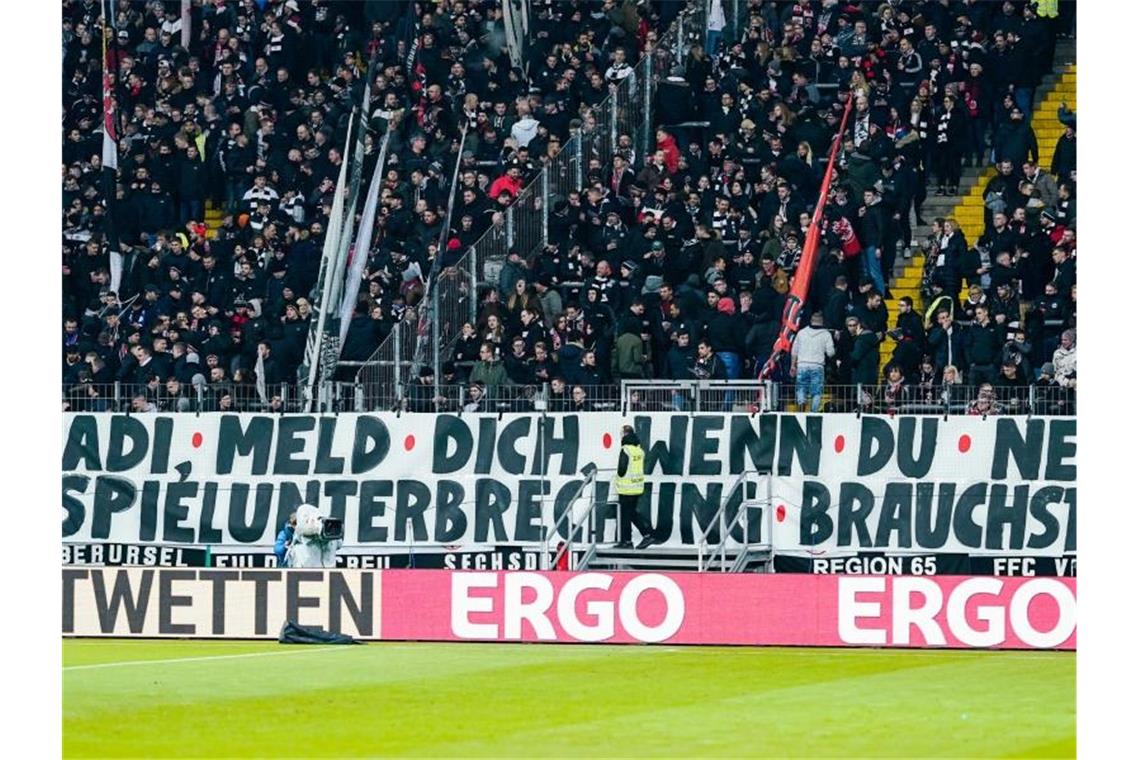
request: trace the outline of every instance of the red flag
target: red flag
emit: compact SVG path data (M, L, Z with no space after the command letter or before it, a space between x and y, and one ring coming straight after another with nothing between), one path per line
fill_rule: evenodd
M809 288L818 255L818 250L823 213L826 204L833 175L835 162L853 100L849 95L840 126L830 150L828 163L806 238L799 265L796 272L793 286L786 299L781 328L769 358L761 370L759 377L764 380L770 377L781 357L791 351L793 340L799 328L800 314L806 301Z
M115 126L114 103L112 92L112 78L110 72L104 72L103 79L103 117L104 131L102 151L102 163L104 167L113 170L117 170L117 131Z

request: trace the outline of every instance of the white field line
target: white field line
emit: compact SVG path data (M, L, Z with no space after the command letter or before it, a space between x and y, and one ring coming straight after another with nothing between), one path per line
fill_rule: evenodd
M171 664L220 660L290 655L319 652L351 648L351 646L338 645L325 647L304 647L287 651L257 652L251 653L160 659L125 661L69 666L62 667L63 672L141 665Z
M779 657L847 657L861 653L870 654L906 653L910 655L922 655L932 658L955 659L955 655L966 657L988 651L1001 651L1023 660L1041 660L1054 658L1057 653L1048 653L1023 650L903 649L853 647L849 649L793 649L779 653ZM286 651L278 651L176 658L125 661L69 666L61 668L65 672L142 665L170 664L302 654L356 648L351 646L339 645L316 648L303 647ZM714 655L723 653L699 646L673 647L647 647L629 646L631 650L640 654L667 653L705 654ZM432 641L402 644L389 643L379 648L385 651L417 648L419 643L437 643ZM770 647L756 647L758 655ZM470 642L484 644L497 642Z

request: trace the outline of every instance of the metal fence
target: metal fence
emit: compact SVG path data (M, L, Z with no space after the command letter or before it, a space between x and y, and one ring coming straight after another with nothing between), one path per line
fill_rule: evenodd
M290 383L272 384L260 388L254 382L234 382L190 384L174 383L138 384L118 381L111 383L63 383L61 397L64 411L80 413L107 412L130 413L160 412L167 413L238 412L299 412L306 410L305 383ZM330 393L353 389L334 388L335 384L331 383L321 389ZM353 408L346 403L344 408Z
M622 407L629 411L653 411L751 413L769 411L773 409L772 401L775 396L775 384L767 381L749 380L627 380L622 383Z
M480 387L473 383L437 382L432 377L412 377L410 359L397 366L392 362L368 366L355 381L326 382L319 387L319 412L405 411L414 413L511 412L525 413L644 412L756 414L774 412L971 415L988 416L1052 416L1076 414L1076 390L1055 385L991 386L903 386L825 385L816 398L805 388L765 381L630 380L608 385L545 384ZM63 385L64 411L137 413L154 412L299 412L307 410L302 384L279 384L266 387L264 398L254 383L224 383L167 388L165 384L155 387L125 383L98 384L86 383ZM393 346L416 340L420 321L407 319Z
M1076 390L1055 385L1027 385L1009 386L995 385L969 386L960 384L950 385L825 385L814 395L809 387L799 387L793 382L773 386L770 410L780 411L808 411L828 413L923 414L960 415L1028 415L1043 416L1072 415L1076 413Z
M408 307L398 322L394 324L390 332L370 359L361 366L356 376L356 382L361 388L364 408L368 410L388 410L401 408L403 388L411 381L417 352L423 353L423 344L430 341L431 322L422 308ZM334 399L325 384L318 395L321 410L334 411ZM351 366L350 362L341 362L342 366Z

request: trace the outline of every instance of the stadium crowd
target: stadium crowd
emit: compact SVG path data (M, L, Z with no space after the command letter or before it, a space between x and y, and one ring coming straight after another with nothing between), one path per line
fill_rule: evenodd
M626 134L606 164L589 166L582 189L550 201L549 246L537 252L512 251L495 281L480 287L478 320L466 325L439 378L426 366L406 392L408 408L422 412L531 407L537 397L552 411L604 408L622 379L731 379L755 377L770 353L798 266L830 143L850 96L852 106L824 216L824 234L795 351L775 377L797 387L797 401L818 408L824 383L868 388L855 404L897 409L906 401L955 404L978 414L1026 409L1029 385L1071 411L1076 383L1076 118L1067 108L1057 115L1066 126L1050 167L1037 166L1038 144L1028 120L1040 78L1051 71L1057 37L1071 32L1072 18L1041 18L1034 3L749 1L743 32L730 39L714 28L662 71L653 105L654 151L639 156ZM452 267L537 171L584 124L641 55L655 53L681 2L534 2L524 67L511 66L499 2L360 3L211 0L194 6L191 45L183 48L173 2L119 3L107 64L116 75L119 172L112 203L101 185L102 101L99 2L64 2L64 402L72 409L107 409L105 385L117 380L132 387L134 411L188 409L193 388L205 388L209 409L282 408L266 387L296 379L350 110L367 85L373 88L364 176L369 176L389 124L392 142L374 245L342 358L362 361L419 300L430 272ZM998 169L985 188L986 226L979 240L966 240L954 219L923 219L927 195L957 195L966 163ZM921 251L926 258L921 304L902 297L893 316L885 306L896 259ZM460 168L451 228L443 231L452 168ZM206 235L205 204L226 210L216 237ZM112 289L111 252L123 254L118 288ZM879 370L888 335L896 342L885 372ZM464 123L470 130L461 156L458 137Z

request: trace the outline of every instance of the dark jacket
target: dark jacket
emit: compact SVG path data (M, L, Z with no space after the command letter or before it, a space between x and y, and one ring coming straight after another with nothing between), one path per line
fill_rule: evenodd
M967 337L966 354L970 366L975 367L983 366L988 367L996 366L1001 360L1004 333L999 333L991 319L985 327L975 321L966 332Z
M856 336L850 358L852 365L852 383L875 386L878 382L879 370L879 341L873 332L864 332Z
M858 237L865 247L871 247L882 248L886 234L887 220L883 203L879 202L871 206L867 206L862 218Z
M746 332L743 321L738 314L729 314L718 312L708 320L708 336L714 351L721 352L743 353L743 345Z
M1008 120L998 126L995 137L995 149L997 161L1010 160L1015 168L1021 167L1028 157L1035 161L1039 159L1037 139L1034 130L1023 120L1018 123Z
M927 340L930 353L937 367L942 368L952 365L960 369L964 369L964 361L966 357L967 333L956 325L950 335L936 324L928 333Z

